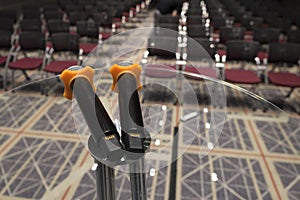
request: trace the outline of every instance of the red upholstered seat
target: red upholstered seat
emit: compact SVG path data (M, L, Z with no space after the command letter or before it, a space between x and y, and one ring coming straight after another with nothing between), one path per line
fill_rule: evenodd
M154 64L149 64L145 66L145 76L151 77L164 78L171 78L176 76L176 66L157 65ZM173 69L174 71L174 72L172 71Z
M228 69L227 71L226 69L225 76L227 81L235 83L248 84L256 84L261 82L261 80L259 79L254 71L243 70L237 69Z
M218 78L217 73L213 68L206 67L202 68L198 68L193 66L186 66L185 68L185 72L194 73L194 74L198 74L213 78ZM197 77L188 75L185 75L186 77L194 79L198 79Z
M82 49L84 54L86 54L90 53L93 49L97 47L97 44L89 43L83 43L85 44L80 44L80 48Z
M7 56L1 56L0 59L0 65L6 64L5 63L7 59Z
M267 59L268 57L268 53L266 52L258 52L257 55L257 57L261 60Z
M107 39L110 37L111 37L112 34L109 32L102 32L100 33L102 37L102 40L106 40Z
M15 69L28 70L35 69L39 68L42 64L43 60L43 58L24 58L20 59L9 64L9 68L11 69Z
M62 71L70 67L71 66L77 65L77 61L54 61L52 62L43 69L47 72L58 74L63 72Z
M289 87L300 87L300 77L295 74L290 73L286 72L269 72L268 74L270 82L276 85L284 86Z
M227 54L226 50L224 50L220 49L215 52L219 55L221 56L219 57L225 56Z

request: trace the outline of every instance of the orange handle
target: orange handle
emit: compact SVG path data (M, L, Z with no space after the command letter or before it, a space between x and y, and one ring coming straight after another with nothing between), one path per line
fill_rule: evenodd
M63 81L64 85L64 92L63 96L68 99L71 100L73 97L71 85L74 80L79 77L81 77L85 78L89 81L91 85L94 89L95 91L95 87L93 83L94 73L94 69L88 66L85 67L85 68L77 70L73 70L69 69L64 70L60 76L60 79Z
M117 83L118 80L121 75L125 73L129 73L133 75L136 79L137 83L137 88L138 90L142 88L142 85L140 81L140 76L142 69L142 67L138 64L134 64L127 66L123 66L116 64L115 64L110 68L110 72L111 74L113 79L112 90L115 90L113 91L118 92Z

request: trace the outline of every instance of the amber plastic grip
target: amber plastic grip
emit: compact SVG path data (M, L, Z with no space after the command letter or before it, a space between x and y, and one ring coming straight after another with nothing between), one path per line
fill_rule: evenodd
M81 77L86 78L90 83L92 87L95 91L94 83L93 85L94 72L95 73L93 68L92 70L92 68L88 66L84 68L77 70L72 70L68 69L64 70L60 76L60 77L64 84L64 92L63 96L68 99L71 100L73 97L73 95L71 87L72 81L79 77Z
M138 64L134 64L127 66L123 66L116 64L115 64L110 68L110 72L112 76L113 80L112 90L113 90L116 92L118 92L117 83L119 78L122 74L129 73L133 75L136 79L137 87L138 90L142 88L142 85L140 81L140 76L142 69L142 67Z

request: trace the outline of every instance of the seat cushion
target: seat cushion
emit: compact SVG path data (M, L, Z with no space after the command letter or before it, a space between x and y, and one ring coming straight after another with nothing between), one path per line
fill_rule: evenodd
M263 51L257 53L257 57L261 60L267 59L268 57L268 53L266 52L261 52Z
M300 87L300 77L295 74L290 73L286 72L269 72L268 74L270 82L276 85L284 86L289 87Z
M35 69L39 68L42 64L43 63L43 59L41 58L24 58L20 59L9 64L9 68L12 69L29 70Z
M164 78L171 78L176 76L176 66L171 66L156 64L158 65L153 64L149 64L145 66L145 76L151 77Z
M186 66L185 68L185 72L193 73L198 75L198 74L213 78L218 78L216 70L212 68L206 67L201 68L200 66L199 68L192 66ZM186 77L194 79L200 79L202 78L198 78L194 76L186 75L185 75Z
M110 37L111 37L112 34L109 32L102 32L100 33L102 37L102 40L106 40L107 39Z
M225 70L225 77L226 81L235 83L248 84L256 84L261 82L261 80L259 79L254 71L245 70L235 69L227 69L229 70Z
M72 66L77 65L77 61L54 61L52 62L44 68L44 71L52 73L59 74L61 73L66 69Z
M86 54L90 53L93 49L97 47L97 44L89 43L83 43L85 44L80 44L80 48L82 49L84 54Z
M4 65L7 59L7 56L1 56L0 59L0 65Z

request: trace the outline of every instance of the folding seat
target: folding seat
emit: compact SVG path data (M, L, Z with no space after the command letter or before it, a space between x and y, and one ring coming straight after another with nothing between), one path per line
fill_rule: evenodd
M294 89L300 87L300 78L299 74L294 73L290 70L286 70L289 68L287 66L282 64L289 64L292 66L299 66L300 60L300 44L294 43L271 43L269 48L268 59L268 63L277 64L278 71L273 70L273 71L268 72L268 78L269 82L275 85L287 87L291 88L286 97L289 97L292 93Z
M176 84L176 68L177 70L176 61L179 60L178 40L177 36L172 34L172 31L168 36L164 36L152 35L148 40L148 49L144 54L144 58L142 62L142 67L144 68L143 72L144 74L142 82L146 85L146 91L143 92L143 102L147 99L154 99L161 94L164 96L169 96L171 102L176 103L177 101L176 97L173 96L169 89L163 86L165 81L169 80L170 81L175 81L175 83L171 85L175 86ZM166 59L166 64L158 64L152 61L148 61L151 59L147 56L156 57L151 60L160 59ZM152 84L154 79L154 84L158 79L162 81L158 81L163 85ZM152 86L148 88L146 82ZM152 92L153 88L156 88L154 93ZM146 77L149 78L147 82Z
M246 30L245 27L221 27L220 30L220 42L224 44L228 41L231 40L235 40L244 39L244 35Z
M42 23L40 19L23 19L20 23L20 31L36 31L41 32L42 30Z
M228 8L230 15L234 17L234 21L236 22L240 22L246 10L245 9L245 8L238 5L236 6L232 6L228 7Z
M204 25L205 21L205 19L200 16L189 15L187 18L187 24L190 25Z
M214 31L217 32L223 27L227 27L225 26L229 25L229 21L230 21L227 17L219 16L215 17L211 16L212 24Z
M255 28L253 34L253 39L256 41L260 42L262 44L268 44L273 42L277 42L279 39L280 33L280 29L274 28Z
M63 13L57 10L44 10L43 15L46 22L46 23L50 20L63 20Z
M22 17L23 21L25 19L41 19L41 13L39 9L26 9L22 10Z
M15 23L16 23L18 18L18 14L17 14L16 10L1 10L0 15L0 19L4 19L3 18L12 20L14 24Z
M118 27L115 27L113 21L113 17L108 13L104 12L100 13L98 12L93 14L93 19L95 26L97 26L99 29L101 36L101 40L105 40L111 37L116 31L116 28Z
M155 27L159 27L163 25L164 24L172 24L178 26L179 22L179 16L166 15L156 14L154 16L154 23Z
M184 67L184 71L186 72L203 75L213 78L218 78L218 73L216 69L215 68L214 59L216 52L216 43L213 41L207 38L199 38L193 39L189 38L187 44L186 50L184 50L183 57L187 62L186 66ZM195 79L195 77L187 76L187 77ZM200 61L202 64L199 64ZM203 64L204 61L205 64Z
M9 54L13 51L15 47L13 46L12 45L11 36L11 32L9 31L4 30L0 30L0 36L1 34L0 41L0 51L1 49L0 58L0 66L2 66L4 67L7 61L8 55ZM1 76L3 80L3 88L7 89L6 88L6 82L7 74L7 70L5 70L5 73L2 77L0 74L0 78Z
M176 57L176 52L179 52L178 47L178 40L176 32L169 31L164 33L167 33L163 35L152 34L148 40L148 48L149 56L157 56L159 57L171 59L175 59Z
M200 16L201 18L202 14L202 11L200 7L196 8L191 5L190 9L187 11L187 15L190 16Z
M300 30L298 29L296 30L292 30L288 31L287 36L287 41L293 43L300 43Z
M98 26L94 23L89 21L78 21L77 24L77 33L79 36L80 37L86 37L88 38L90 42L88 43L80 43L80 47L83 51L84 54L87 54L91 52L102 40L102 36L103 35L99 34L99 30Z
M47 30L49 34L50 37L53 33L69 33L70 31L70 27L69 23L61 20L49 20L47 24Z
M250 62L254 62L258 52L259 48L259 43L255 41L233 40L231 40L226 42L226 57L227 61L235 61ZM225 80L229 82L235 83L246 84L257 84L261 82L260 78L258 77L256 72L252 70L240 69L225 69Z
M266 20L268 25L270 26L268 27L276 28L280 30L280 32L285 33L286 33L291 29L292 25L292 21L290 19L281 17L270 17L272 18L267 18Z
M241 25L247 29L248 30L252 30L256 28L262 28L263 26L263 21L264 21L262 17L254 17L251 16L247 17L243 17L241 20Z
M209 37L210 36L210 32L209 27L207 27L203 25L189 25L188 23L187 28L187 35L190 37L194 38L198 38Z
M268 52L269 44L273 42L278 42L280 37L280 30L281 29L268 27L269 28L255 28L253 31L253 40L259 42L261 46L258 55L259 60L262 61L266 59L267 57Z
M47 56L46 65L43 70L48 73L60 74L63 70L73 65L77 65L80 64L79 57L81 56L82 52L79 47L79 36L75 34L65 33L54 33L51 38L52 42L52 48L51 50L47 52ZM61 55L65 52L66 54L65 56L59 56L55 57L58 52ZM74 53L71 57L67 56L66 56L68 52Z
M68 18L69 16L69 21L70 25L77 25L75 24L79 21L87 20L87 15L84 11L80 10L81 11L73 11L69 12Z
M14 55L13 61L8 64L8 68L12 71L12 87L14 87L14 75L16 70L21 70L25 76L27 80L30 80L30 78L26 72L26 70L32 70L39 69L42 67L44 59L45 43L45 35L40 32L21 32L19 35L19 40L18 42L19 48L16 49L16 53L14 53L15 57Z
M79 46L79 36L75 34L65 33L54 33L51 38L52 42L52 48L46 52L45 61L45 66L42 70L44 71L43 76L46 75L46 77L50 74L57 74L55 75L62 73L63 71L71 66L78 65L80 65L82 61L82 53L83 53ZM47 96L49 87L46 83L42 85L42 93L46 94Z
M57 2L61 10L66 11L67 5L70 5L75 4L71 1L73 0L58 0Z
M50 4L46 4L42 5L42 9L43 13L48 12L53 12L60 11L60 9L58 5L59 4L53 3L48 3Z
M77 11L78 12L83 10L84 8L85 7L81 7L77 5L76 6L73 2L72 4L67 4L65 7L65 11L68 15L72 12L76 12Z
M13 19L5 18L0 18L0 30L10 31L8 32L13 33L14 31L14 23L15 23Z

